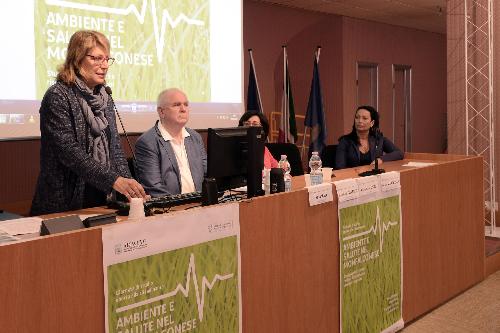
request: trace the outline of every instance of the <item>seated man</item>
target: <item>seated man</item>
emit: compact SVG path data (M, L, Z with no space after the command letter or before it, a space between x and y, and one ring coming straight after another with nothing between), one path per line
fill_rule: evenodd
M137 162L136 171L138 180L143 186L146 192L154 197L170 194L186 193L196 191L201 191L201 187L207 167L207 159L203 141L200 135L196 131L184 127L189 118L189 103L185 94L179 89L174 88L165 90L158 95L157 108L159 119L152 128L140 136L135 146L135 151Z

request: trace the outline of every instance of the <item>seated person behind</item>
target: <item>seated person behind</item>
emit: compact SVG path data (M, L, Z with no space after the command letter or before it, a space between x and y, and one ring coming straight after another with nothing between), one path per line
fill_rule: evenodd
M384 137L381 133L377 134L379 127L379 115L375 108L368 106L359 106L356 111L352 131L348 134L341 137L336 152L336 168L340 169L372 164L377 156L380 165L384 161L390 161L403 159L404 155L390 140Z
M263 113L256 111L252 110L244 113L241 117L239 121L239 126L260 126L262 127L266 137L267 138L269 130L269 125L268 121L266 117ZM264 168L269 169L274 168L278 168L278 162L274 158L266 146L264 152Z
M194 130L184 127L189 118L189 103L186 94L177 88L166 89L158 95L157 108L159 119L152 128L140 136L135 146L135 151L137 162L136 170L138 180L152 197L197 191L201 191L201 187L207 168L205 147L201 136Z

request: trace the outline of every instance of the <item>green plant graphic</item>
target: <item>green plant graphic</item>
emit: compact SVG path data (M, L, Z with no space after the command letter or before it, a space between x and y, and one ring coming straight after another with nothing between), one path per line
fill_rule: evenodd
M109 69L106 82L113 88L114 95L121 101L154 101L159 92L168 87L178 87L186 91L192 101L203 102L210 101L210 41L209 0L185 0L181 1L155 0L145 1L135 0L127 1L113 0L99 1L93 0L81 1L66 1L62 4L54 4L50 1L37 0L35 7L35 24L36 90L37 98L41 98L49 86L54 82L58 66L63 63L70 37L77 30L96 30L105 34L111 42L111 56L117 60Z

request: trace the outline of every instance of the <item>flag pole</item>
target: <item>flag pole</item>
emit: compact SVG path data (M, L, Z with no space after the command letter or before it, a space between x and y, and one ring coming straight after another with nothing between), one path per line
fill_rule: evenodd
M301 158L303 161L304 157L305 145L305 140L306 136L307 126L304 126L303 140L302 144L301 153Z
M284 135L284 142L288 144L288 112L289 114L288 105L288 101L287 76L287 60L286 45L282 45L283 51L283 79L284 77L283 86L283 93L284 97L283 101L284 105L283 109L282 120Z
M251 64L253 68L255 81L256 83L257 94L260 112L264 114L263 106L260 93L259 86L258 82L256 69L253 57L253 51L250 47L248 50L250 57Z
M301 153L301 157L302 159L304 158L305 146L305 141L307 129L307 126L305 126L304 129L303 140ZM319 65L319 60L320 56L321 46L317 46L317 49L315 53L316 61ZM310 130L310 137L312 134L312 127Z

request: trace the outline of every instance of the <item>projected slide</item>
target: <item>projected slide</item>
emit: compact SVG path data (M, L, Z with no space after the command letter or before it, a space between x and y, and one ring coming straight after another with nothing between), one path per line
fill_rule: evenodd
M5 79L0 85L0 138L39 135L38 111L41 99L46 91L55 81L58 66L64 62L67 45L72 34L78 30L95 30L107 35L111 45L111 57L115 58L115 62L108 71L107 84L112 88L115 101L125 120L126 129L131 132L142 132L152 126L156 117L156 97L161 90L170 87L178 87L186 92L191 104L191 119L188 125L193 128L221 127L234 125L242 111L242 17L241 0L68 0L19 0L14 3L0 4L0 28L5 32L11 31L13 26L20 29L11 36L1 36L3 45L12 45L11 51L0 54L0 61L5 64L16 62L16 66L9 66L7 76L15 82L22 82L22 86ZM29 23L19 28L20 21Z

